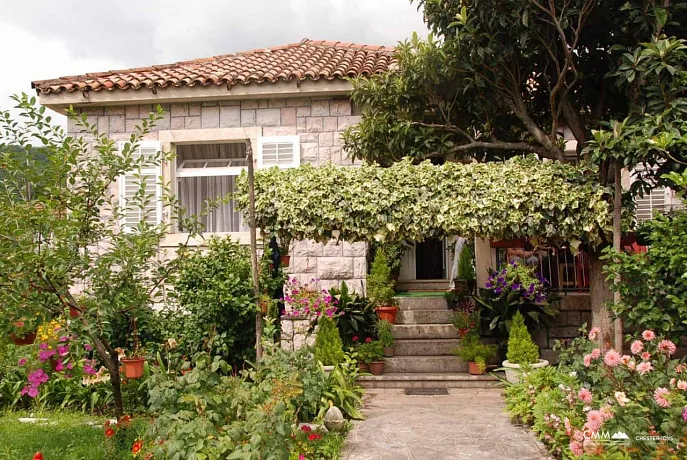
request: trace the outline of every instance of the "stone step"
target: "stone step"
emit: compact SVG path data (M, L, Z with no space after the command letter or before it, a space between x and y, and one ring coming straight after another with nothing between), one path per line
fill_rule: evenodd
M394 335L396 339L447 339L458 338L457 330L454 328L452 324L398 324L393 326Z
M389 358L385 358L385 373L462 373L467 372L468 368L467 363L461 362L456 356L396 356Z
M395 356L452 356L452 351L460 344L460 339L417 339L411 340L397 339L394 346Z
M446 324L451 322L453 316L453 312L448 310L409 310L405 311L400 311L397 320L398 324L403 324L407 325L414 324Z
M449 290L449 280L445 279L437 279L431 280L399 280L396 284L396 289L399 291L427 291L438 292Z
M491 374L477 375L473 375L466 373L386 373L379 376L366 375L358 378L357 382L365 388L474 388L491 388L499 385L499 379Z
M440 310L444 311L448 309L447 303L443 297L404 297L396 297L400 311L415 310Z

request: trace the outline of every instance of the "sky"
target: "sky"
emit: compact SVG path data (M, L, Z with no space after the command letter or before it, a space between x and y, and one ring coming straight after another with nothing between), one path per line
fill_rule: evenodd
M29 85L31 81L85 73L166 63L298 42L304 38L382 45L392 45L409 37L415 31L425 36L427 32L416 4L406 0L202 0L58 0L20 0L3 2L0 26L4 38L0 43L0 53L3 63L0 73L0 110L10 109L13 104L8 95L23 92L35 94Z

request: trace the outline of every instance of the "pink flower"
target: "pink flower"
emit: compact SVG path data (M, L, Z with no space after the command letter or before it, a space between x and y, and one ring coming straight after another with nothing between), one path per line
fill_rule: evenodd
M687 381L679 380L677 382L677 388L680 390L687 390Z
M55 368L56 371L60 372L64 370L64 366L62 362L60 361L58 361L58 363Z
M659 387L654 392L654 399L658 405L664 408L670 407L670 402L665 397L671 393L666 387Z
M90 352L91 350L92 352L92 346L89 344L85 344L84 347L85 350Z
M590 331L588 336L589 340L596 340L598 335L601 331L602 330L598 327L593 327Z
M597 410L592 410L587 413L587 421L584 426L591 431L596 433L600 429L604 422L604 418L601 413Z
M299 454L299 460L306 460L305 455L303 454Z
M600 410L601 415L604 420L608 420L613 418L614 414L610 406L606 405L607 406L603 406Z
M643 375L653 370L652 366L650 362L643 362L636 366L638 372Z
M592 359L598 359L601 355L601 350L598 348L596 348L592 350L591 355Z
M591 355L588 354L584 356L583 361L585 367L589 367L591 364L592 359Z
M621 363L621 356L616 350L610 349L606 354L604 358L604 362L607 366L611 367L615 367Z
M57 353L53 350L47 350L45 351L40 351L38 355L38 358L40 362L44 362L48 361L51 357L55 355Z
M36 398L38 395L38 387L35 387L33 386L29 388L28 393L29 397L34 398Z
M632 354L639 354L643 349L643 343L639 340L635 340L631 345L630 350Z
M642 332L642 336L645 341L650 341L654 339L656 337L654 332L651 330L646 330Z
M676 346L672 341L668 340L663 340L659 343L658 347L660 351L665 352L670 356L676 353Z
M577 456L581 456L585 453L582 446L579 442L575 441L571 441L569 447L573 455Z
M74 366L72 362L68 362L66 366L68 370L72 370Z
M365 343L371 343L372 339L369 337L365 339Z
M58 346L57 351L60 356L64 356L68 354L69 350L69 346L68 345L64 345L62 346Z
M647 361L651 358L651 354L648 352L643 352L641 355L642 359L646 361Z
M622 355L621 360L624 365L627 365L631 360L632 359L631 356L627 355Z
M26 358L22 358L18 360L18 366L22 367L27 363L27 359Z
M588 390L589 389L583 388L579 390L578 394L578 398L583 402L586 404L591 404L592 402L592 393Z
M687 421L687 406L686 406L683 411L683 419L686 423Z
M627 364L628 369L631 370L635 370L636 366L636 365L635 361L629 361Z

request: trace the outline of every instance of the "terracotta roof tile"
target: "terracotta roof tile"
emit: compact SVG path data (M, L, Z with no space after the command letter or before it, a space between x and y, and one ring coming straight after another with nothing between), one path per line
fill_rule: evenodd
M328 41L317 41L305 39L298 43L192 60L165 65L158 65L64 77L50 80L33 81L31 86L41 94L81 91L107 91L166 87L223 85L230 87L235 85L296 80L331 80L383 72L395 67L394 48Z

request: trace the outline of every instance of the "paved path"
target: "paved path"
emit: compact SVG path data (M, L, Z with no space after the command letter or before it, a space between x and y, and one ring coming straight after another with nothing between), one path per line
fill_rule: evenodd
M546 451L529 430L511 424L503 410L504 406L500 389L449 389L449 395L437 396L406 396L402 390L371 390L365 396L365 410L366 420L355 424L348 436L346 450L342 456L342 460L445 460L454 459L487 460L535 460L548 459Z

